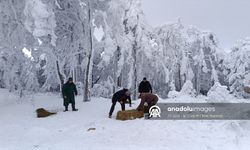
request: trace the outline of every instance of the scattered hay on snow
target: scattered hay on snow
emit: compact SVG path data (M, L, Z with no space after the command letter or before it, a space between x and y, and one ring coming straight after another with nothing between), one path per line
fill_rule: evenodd
M134 120L132 119L140 118L144 117L144 111L130 110L127 110L123 111L119 111L117 114L117 115L116 119L119 120Z
M90 128L86 131L90 132L88 131L95 131L97 129L95 128Z
M50 116L55 114L57 113L53 113L48 111L43 108L40 108L36 110L37 116L37 118L42 118Z

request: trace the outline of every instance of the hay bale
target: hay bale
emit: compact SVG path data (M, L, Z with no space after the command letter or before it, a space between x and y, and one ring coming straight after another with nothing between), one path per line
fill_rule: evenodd
M125 111L118 111L116 119L119 120L132 120L137 118L141 118L144 117L144 113L143 111L131 110L127 110Z
M37 116L37 118L42 118L50 116L55 114L57 113L53 113L48 111L43 108L40 108L36 110Z
M250 87L246 86L245 88L244 86L244 90L245 92L250 94Z

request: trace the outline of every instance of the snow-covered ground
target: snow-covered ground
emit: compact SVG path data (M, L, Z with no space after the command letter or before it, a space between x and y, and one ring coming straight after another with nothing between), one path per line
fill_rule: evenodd
M47 94L37 94L20 100L15 96L5 90L0 90L0 150L156 150L222 150L248 150L250 138L250 121L169 121L165 120L157 121L140 119L129 121L120 121L108 118L108 113L111 103L109 99L97 98L93 98L91 102L83 103L81 96L76 97L78 112L63 112L62 101L59 95ZM53 111L57 111L59 114L46 118L40 119L36 118L35 110L41 107ZM172 98L165 100L170 102L177 101L205 101L203 97L195 98L185 96L177 98ZM96 128L96 130L90 131L86 131L90 128ZM135 108L139 102L135 102L133 106ZM121 109L118 104L115 111Z

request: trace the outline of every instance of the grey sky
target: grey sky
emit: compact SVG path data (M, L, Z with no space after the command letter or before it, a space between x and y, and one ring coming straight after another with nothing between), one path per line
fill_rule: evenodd
M175 21L180 16L184 25L193 25L203 30L208 30L214 32L217 36L220 42L222 48L229 48L239 39L244 38L250 35L250 0L142 0L142 7L149 23L153 26L161 25L161 24Z

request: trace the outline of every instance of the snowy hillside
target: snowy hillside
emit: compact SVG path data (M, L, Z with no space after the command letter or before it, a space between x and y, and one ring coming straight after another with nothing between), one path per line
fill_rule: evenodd
M63 112L62 103L60 96L51 94L37 94L26 98L20 101L15 95L9 93L5 90L0 90L0 116L1 120L0 125L0 150L47 150L51 149L56 150L80 150L84 149L103 150L132 150L136 149L141 150L152 150L156 149L163 150L180 150L184 149L201 150L233 150L237 149L244 150L248 149L250 136L250 125L248 121L163 121L156 121L140 119L129 121L118 121L113 118L110 119L106 116L111 103L109 99L97 98L93 98L92 102L88 103L82 103L82 97L77 97L77 102L78 112ZM36 118L35 110L41 107L45 108L49 110L59 112L56 115L41 119ZM165 102L182 102L185 98L188 102L205 101L205 96L198 99L183 95L184 96L160 101ZM138 105L138 100L133 105L134 108ZM95 130L88 131L89 128L95 128ZM116 110L120 109L119 105Z

